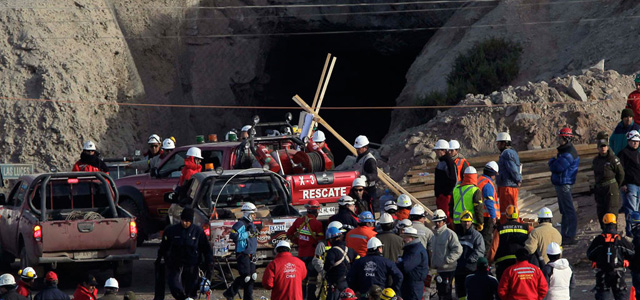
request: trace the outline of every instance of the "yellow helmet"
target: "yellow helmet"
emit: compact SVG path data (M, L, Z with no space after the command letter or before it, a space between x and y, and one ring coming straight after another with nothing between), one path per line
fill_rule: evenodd
M381 300L396 300L397 298L396 294L394 290L390 288L385 288L382 292L381 296L380 297Z
M603 223L606 224L617 224L617 219L615 214L611 213L608 213L603 216Z
M507 219L517 219L519 216L517 208L513 205L509 205L506 209L506 215Z
M467 210L466 210L462 212L460 219L460 221L469 221L469 222L473 221L473 216L471 212Z

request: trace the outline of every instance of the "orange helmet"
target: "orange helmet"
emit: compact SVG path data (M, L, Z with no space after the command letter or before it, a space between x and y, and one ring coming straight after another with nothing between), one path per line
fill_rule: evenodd
M617 219L615 214L611 213L608 213L603 216L603 223L606 224L617 224Z
M315 210L320 209L320 205L319 201L315 200L310 200L306 205L305 203L305 208L308 210Z
M517 219L519 216L517 208L513 205L509 205L506 209L506 215L507 219Z

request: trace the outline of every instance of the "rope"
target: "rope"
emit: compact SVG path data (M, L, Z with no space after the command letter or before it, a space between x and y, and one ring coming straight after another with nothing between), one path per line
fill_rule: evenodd
M93 220L104 219L104 217L98 213L96 212L88 212L76 210L70 213L66 218L66 220L70 221L71 220Z

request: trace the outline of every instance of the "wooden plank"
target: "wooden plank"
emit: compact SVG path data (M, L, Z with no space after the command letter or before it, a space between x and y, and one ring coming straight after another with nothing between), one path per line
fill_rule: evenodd
M325 62L322 72L313 101L311 106L314 111L317 105L319 95L323 85L324 80L326 75L327 67L328 67L331 60L331 53L328 53Z
M317 115L322 104L329 81L330 81L334 66L336 62L337 58L333 57L328 71L326 80L325 81L316 107L315 108L315 114Z

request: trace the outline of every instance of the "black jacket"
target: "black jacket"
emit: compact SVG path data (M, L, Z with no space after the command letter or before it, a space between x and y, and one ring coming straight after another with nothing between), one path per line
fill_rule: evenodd
M213 253L203 229L192 224L191 226L185 229L181 224L176 224L166 228L163 234L162 239L158 253L158 257L164 257L168 265L178 266L181 265L195 266L201 263L201 258L204 258L204 262L208 265L212 264L213 260Z
M340 206L338 212L334 215L329 218L329 223L334 221L338 221L342 223L344 225L342 226L348 225L349 227L347 231L357 227L358 225L357 215L344 206Z
M499 300L498 292L497 292L499 283L497 279L485 269L479 269L474 273L468 276L467 276L464 283L467 291L472 291L467 294L467 300Z
M628 146L618 154L621 163L624 169L625 176L622 185L631 184L640 185L640 151L631 148Z
M363 166L363 174L360 174L366 176L367 180L367 182L377 182L378 180L378 176L377 161L374 159L370 159L366 160ZM362 154L357 156L356 161L357 162L358 162L365 156L370 153L369 149L363 153Z
M47 286L40 292L34 297L34 300L70 300L70 297L59 289L58 290L57 285L53 284L51 284Z
M451 195L452 191L455 186L457 182L457 170L454 162L450 156L447 154L439 158L439 162L436 167L434 174L434 193L437 198L440 195Z
M331 284L343 281L346 281L346 277L351 266L357 255L353 249L347 247L344 241L336 241L326 253L325 263L323 268L326 273L325 278L327 282ZM341 251L336 248L342 249L346 255Z
M377 252L374 253L368 252L366 256L355 261L348 273L348 281L349 285L355 292L359 292L362 294L366 294L372 285L377 285L381 287L390 287L399 292L403 279L403 275L394 263ZM393 284L387 284L388 277L392 278Z
M602 234L595 237L587 250L587 256L591 261L596 262L598 268L604 271L613 271L606 269L609 267L606 262L610 256L616 257L615 264L614 268L623 268L623 260L633 260L635 253L633 249L633 245L624 238L617 235L614 228L609 230L606 227ZM615 236L616 241L615 244L615 253L609 253L606 240L608 236L612 238Z
M14 288L7 291L7 292L1 295L0 296L0 300L27 300L27 298L17 293L16 289Z

